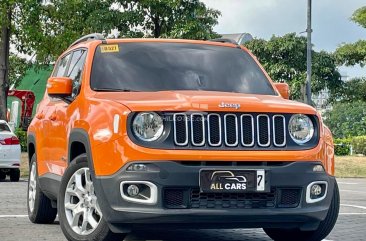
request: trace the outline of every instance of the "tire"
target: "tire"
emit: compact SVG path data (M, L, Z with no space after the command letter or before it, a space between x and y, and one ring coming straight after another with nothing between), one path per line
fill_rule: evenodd
M276 241L294 241L292 240L301 241L320 241L327 237L332 230L337 220L339 212L340 204L340 199L338 186L336 180L335 182L333 196L331 204L329 208L328 213L325 219L321 221L317 229L313 231L302 231L299 229L290 229L292 230L284 229L274 229L268 228L264 229L265 233L271 238Z
M6 178L6 173L5 173L0 170L0 181L4 181Z
M62 179L60 189L58 200L59 219L61 228L66 238L70 241L122 241L127 234L117 234L112 232L109 228L107 223L104 219L98 204L90 174L86 155L82 154L74 159L66 170ZM91 221L93 221L94 228ZM70 190L67 193L66 190Z
M13 182L18 182L20 178L20 170L18 169L11 169L10 174L10 181Z
M50 224L54 222L57 214L57 209L52 207L51 200L44 194L40 188L38 177L36 157L34 153L31 160L29 177L28 182L28 192L27 199L28 215L29 219L32 223L43 224ZM33 202L30 201L33 200Z

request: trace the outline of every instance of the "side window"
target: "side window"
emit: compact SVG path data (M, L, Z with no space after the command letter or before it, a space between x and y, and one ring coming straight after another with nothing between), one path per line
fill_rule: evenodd
M65 76L65 72L67 68L69 62L70 56L70 54L69 54L64 57L58 62L56 67L56 71L53 76L56 77L61 77Z
M71 78L73 81L73 85L72 98L75 98L79 93L80 88L81 84L81 77L86 57L87 52L84 50L78 50L74 51L72 56L70 65L68 69L67 77Z

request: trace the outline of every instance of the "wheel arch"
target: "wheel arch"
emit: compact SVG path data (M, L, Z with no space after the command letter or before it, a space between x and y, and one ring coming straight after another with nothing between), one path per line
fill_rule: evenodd
M36 139L34 133L28 133L27 136L27 144L28 156L29 166L31 162L31 160L33 155L36 154Z
M83 129L77 128L75 129L74 129L70 132L68 148L68 156L67 160L69 165L77 156L84 154L87 156L88 161L88 165L90 169L93 176L95 175L94 170L92 156L91 147L88 133Z

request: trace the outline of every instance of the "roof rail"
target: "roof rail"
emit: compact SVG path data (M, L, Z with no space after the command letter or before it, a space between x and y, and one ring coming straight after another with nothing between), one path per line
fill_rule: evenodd
M235 40L226 38L215 38L217 39L213 39L207 40L213 42L229 43L234 44L239 46L239 45Z
M99 33L91 33L93 34L89 34L82 37L77 40L70 45L69 48L70 48L80 43L89 41L90 40L100 40L104 41L105 39L103 35Z

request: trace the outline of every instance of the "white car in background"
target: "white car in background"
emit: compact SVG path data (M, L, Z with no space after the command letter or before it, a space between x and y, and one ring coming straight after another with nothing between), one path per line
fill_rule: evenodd
M15 182L19 181L20 176L20 172L19 167L20 169L21 153L21 148L19 140L13 132L7 122L3 120L0 120L0 181L5 180L7 175L10 175L10 180Z

